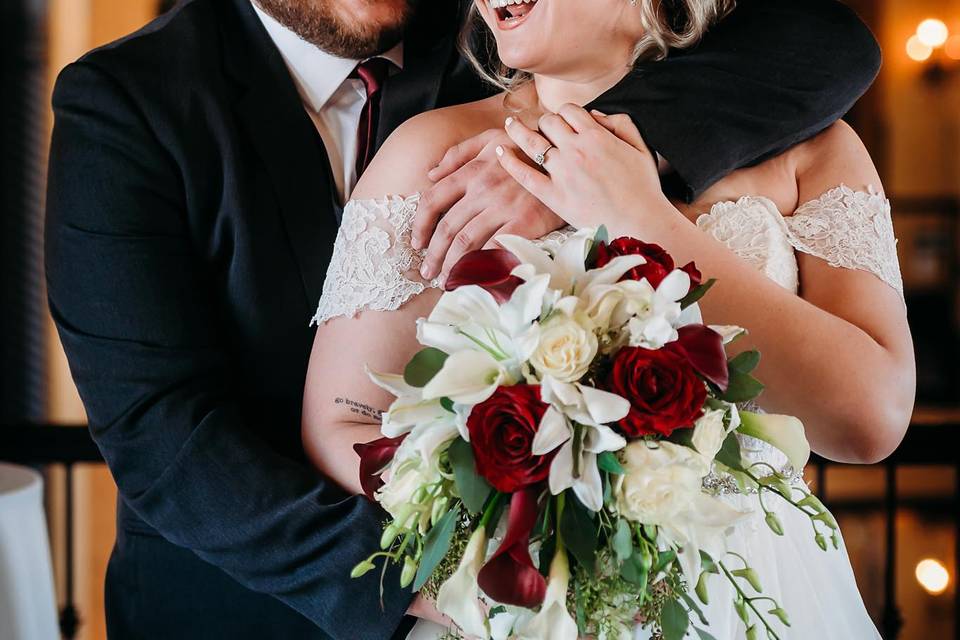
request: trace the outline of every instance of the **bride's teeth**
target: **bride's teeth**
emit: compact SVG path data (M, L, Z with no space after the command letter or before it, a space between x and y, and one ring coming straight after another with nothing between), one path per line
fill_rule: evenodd
M510 5L527 4L532 4L538 0L489 0L489 6L494 9L500 9Z

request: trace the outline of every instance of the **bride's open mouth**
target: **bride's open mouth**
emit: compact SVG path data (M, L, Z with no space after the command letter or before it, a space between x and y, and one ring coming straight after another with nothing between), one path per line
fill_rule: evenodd
M489 0L489 4L496 14L499 28L504 29L511 29L520 25L534 9L539 0Z

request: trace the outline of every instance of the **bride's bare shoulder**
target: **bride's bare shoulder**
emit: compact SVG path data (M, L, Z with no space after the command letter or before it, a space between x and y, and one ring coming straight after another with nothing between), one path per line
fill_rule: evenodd
M438 109L420 114L405 122L389 136L359 181L352 194L352 198L377 198L387 195L409 195L423 190L431 184L427 176L428 171L439 163L446 151L454 145L501 123L503 119L502 99L495 96L484 100Z

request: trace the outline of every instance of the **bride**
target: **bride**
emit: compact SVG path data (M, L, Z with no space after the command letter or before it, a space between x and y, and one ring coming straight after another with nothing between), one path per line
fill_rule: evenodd
M690 204L672 200L663 194L655 160L628 117L587 112L582 107L621 79L639 56L657 56L671 46L691 46L726 9L725 0L687 0L666 5L651 0L475 0L476 26L495 41L496 58L483 72L503 85L504 92L486 100L420 115L396 130L367 170L346 207L316 319L320 323L307 377L303 419L305 447L321 471L352 492L361 493L353 444L379 438L378 414L392 399L367 379L364 366L380 371L399 371L417 349L415 319L428 315L439 296L442 277L424 280L410 236L420 192L431 184L427 175L448 147L492 127L503 126L517 147L496 149L505 170L574 228L606 224L612 238L626 234L663 247L682 264L693 259L704 274L719 280L701 308L709 323L743 325L751 331L733 350L760 349L764 357L757 376L768 386L758 403L762 409L801 417L813 450L831 460L867 464L884 458L899 444L910 419L914 395L914 364L889 209L875 167L855 133L842 122L777 157L725 177ZM791 535L777 538L756 520L739 525L731 551L748 549L768 593L788 610L792 626L784 637L832 640L879 638L859 595L845 550L824 554L809 535L804 515L774 506ZM716 592L706 610L710 633L720 640L746 636L726 594ZM780 468L786 460L757 443L743 442L750 456ZM735 507L750 499L721 483L718 488ZM421 621L416 637L439 637L443 629ZM430 608L422 603L415 610L425 617Z

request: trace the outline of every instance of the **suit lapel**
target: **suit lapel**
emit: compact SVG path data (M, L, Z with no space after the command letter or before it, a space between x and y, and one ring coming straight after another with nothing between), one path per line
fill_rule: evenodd
M338 225L328 157L313 123L303 107L301 99L277 50L247 0L221 0L233 5L231 13L238 19L234 25L226 20L222 32L225 40L224 63L242 86L236 108L238 118L260 157L274 187L288 240L298 265L308 304L313 305L319 300Z

